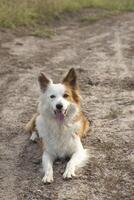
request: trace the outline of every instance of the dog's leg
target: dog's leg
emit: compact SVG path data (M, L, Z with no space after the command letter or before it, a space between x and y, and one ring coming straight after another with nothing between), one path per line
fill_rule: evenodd
M84 149L80 140L81 139L76 136L77 137L76 139L76 143L77 149L76 151L72 156L70 160L67 164L65 171L63 175L63 178L73 178L71 177L75 176L75 169L83 166L87 163L89 157L88 152L88 150Z
M51 155L45 151L43 154L42 158L43 170L45 174L42 180L44 183L49 183L53 182L53 159Z
M63 178L73 178L71 177L75 176L75 169L83 166L84 164L85 166L85 161L87 161L87 157L88 158L86 150L83 150L83 152L80 151L79 153L79 151L73 154L70 160L67 164L65 171L63 175Z

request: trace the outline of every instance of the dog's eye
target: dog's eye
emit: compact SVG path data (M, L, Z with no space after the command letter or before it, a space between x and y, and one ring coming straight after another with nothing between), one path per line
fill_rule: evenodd
M65 93L63 96L65 98L69 97L69 95Z
M56 96L55 95L51 95L50 98L55 98Z

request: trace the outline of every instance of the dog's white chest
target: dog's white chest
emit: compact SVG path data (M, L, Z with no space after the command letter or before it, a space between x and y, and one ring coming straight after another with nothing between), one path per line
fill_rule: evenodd
M75 143L73 137L73 136L64 135L67 134L69 133L64 133L64 134L63 136L62 133L57 134L57 136L54 132L55 135L53 135L50 137L48 137L46 146L49 152L51 152L54 156L59 157L63 157L68 155L69 157L74 151L75 147ZM45 138L44 139L45 141Z
M37 119L37 124L36 122L38 133L39 131L39 136L43 138L43 140L45 147L46 150L55 157L59 157L61 158L66 156L70 156L76 151L78 143L79 138L75 135L75 131L76 125L71 125L67 127L62 127L61 125L57 125L57 124L53 122L49 123L49 122L43 120L41 116L40 115Z

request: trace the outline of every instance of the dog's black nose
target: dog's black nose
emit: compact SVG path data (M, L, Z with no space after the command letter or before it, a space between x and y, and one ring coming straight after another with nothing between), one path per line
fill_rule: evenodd
M56 107L59 111L60 110L63 108L63 105L61 104L57 104Z

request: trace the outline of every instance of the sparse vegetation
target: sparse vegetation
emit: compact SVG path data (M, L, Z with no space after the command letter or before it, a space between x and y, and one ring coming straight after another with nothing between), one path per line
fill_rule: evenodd
M37 28L33 31L32 35L35 36L43 38L51 38L54 34L54 33L51 29L45 28L41 26L39 27L35 27Z
M108 11L110 12L95 14L96 15L86 16L82 16L80 19L81 22L84 23L90 23L91 24L96 22L97 21L106 17L108 17L119 14L121 12L119 11Z
M72 12L77 11L83 8L91 7L98 8L96 7L107 9L121 11L133 11L134 9L134 0L111 0L113 1L107 0L22 0L24 1L18 0L0 0L0 26L3 27L8 27L12 28L20 26L31 26L36 27L37 24L42 23L50 23L54 18L59 17L61 13L68 12ZM98 17L94 17L89 20L91 21L95 21L99 18Z

